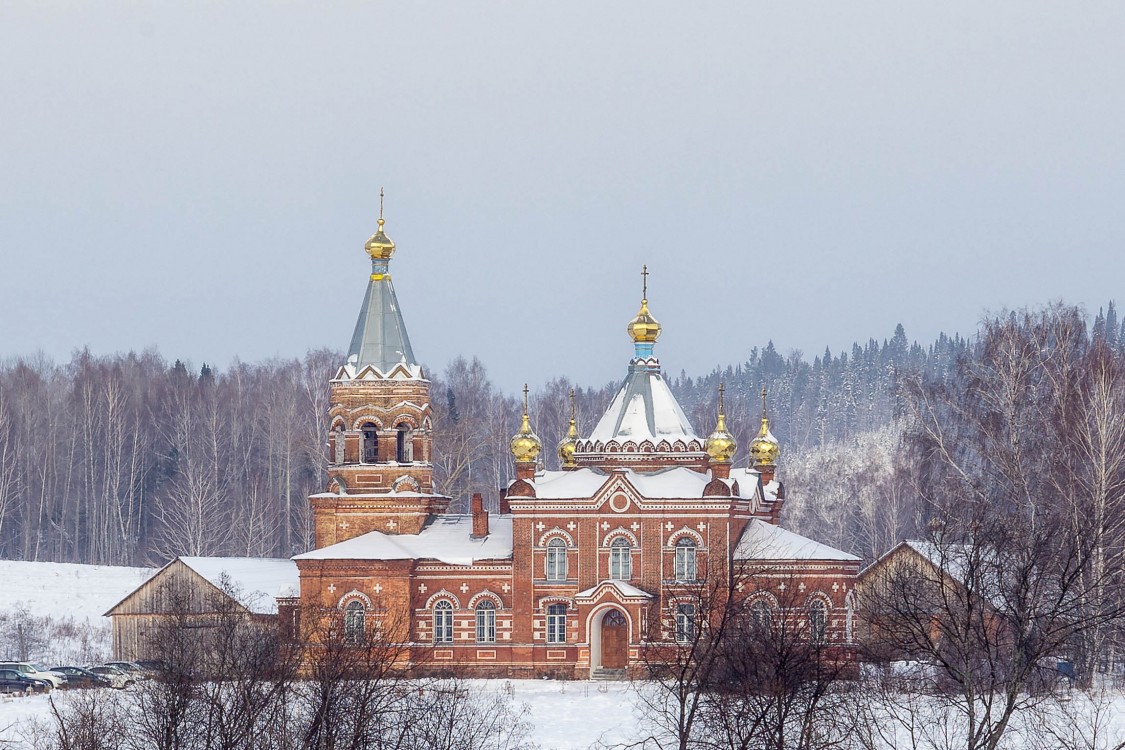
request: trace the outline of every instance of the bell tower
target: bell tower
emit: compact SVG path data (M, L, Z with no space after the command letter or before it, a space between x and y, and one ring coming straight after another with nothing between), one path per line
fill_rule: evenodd
M413 534L422 528L430 514L445 511L450 499L434 493L431 462L432 438L430 384L413 352L388 269L396 248L384 230L382 190L377 231L364 244L372 263L367 288L345 361L330 382L328 491L310 497L315 517L315 547L320 548L372 531Z

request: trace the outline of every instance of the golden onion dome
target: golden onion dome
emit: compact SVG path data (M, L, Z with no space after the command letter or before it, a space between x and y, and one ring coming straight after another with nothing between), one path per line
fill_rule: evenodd
M781 452L779 443L769 429L769 419L763 416L760 429L757 435L750 445L750 455L755 466L776 466Z
M711 461L717 463L729 463L737 449L737 443L733 435L727 430L723 408L723 385L720 383L719 396L719 402L717 422L715 429L708 437L705 444L705 449L709 456Z
M576 464L574 458L577 446L578 434L575 421L571 420L567 434L557 446L557 452L560 462L561 467L566 468L575 468Z
M527 407L527 397L528 389L525 383L524 390L524 408L520 429L512 438L510 442L510 449L517 463L534 463L542 449L542 444L539 438L531 429Z
M655 343L661 332L661 327L657 320L650 314L647 304L647 299L643 299L638 313L629 323L627 327L628 333L635 343Z
M662 328L649 311L647 303L647 264L642 267L643 286L641 307L638 313L629 323L627 327L628 333L636 344L655 344L660 334ZM648 350L651 354L651 346Z
M395 243L384 233L384 219L380 217L378 220L378 228L375 234L370 237L365 244L365 250L372 260L389 260L393 255L395 251Z
M561 468L570 469L576 468L575 455L579 436L576 423L575 410L575 393L572 388L569 392L570 408L570 417L568 431L566 435L557 447L557 454L559 458Z

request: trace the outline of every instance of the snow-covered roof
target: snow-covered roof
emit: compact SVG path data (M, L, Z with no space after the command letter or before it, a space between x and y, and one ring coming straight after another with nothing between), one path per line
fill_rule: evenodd
M679 439L686 441L699 439L663 377L656 360L636 360L631 365L626 379L590 435L588 440L605 442L610 440L639 442L647 439L656 442L662 439L672 441Z
M547 499L589 498L596 494L614 473L620 474L645 498L661 499L702 497L705 487L713 479L710 473L702 473L686 467L672 467L649 472L638 472L631 469L622 469L612 473L597 469L585 468L568 471L547 471L537 474L532 481L537 498ZM741 497L753 498L758 479L758 472L751 470L740 470L748 473L739 485Z
M748 524L736 547L734 557L739 560L818 560L859 561L860 558L764 521L760 519L752 519Z
M613 579L600 582L595 586L577 593L574 596L575 599L587 599L595 596L599 589L603 587L611 587L616 589L623 598L637 598L652 599L653 595L623 581Z
M283 589L296 590L299 586L299 575L295 563L287 559L228 557L179 557L180 561L217 587L224 588L226 580L234 586L237 600L251 611L258 614L275 614L277 610L276 598Z
M435 559L451 565L472 565L476 560L511 559L513 547L512 518L492 515L489 520L490 534L482 539L471 539L472 525L471 515L437 515L417 534L388 534L378 531L373 531L351 539L295 556L293 560L337 559L360 560L398 560Z

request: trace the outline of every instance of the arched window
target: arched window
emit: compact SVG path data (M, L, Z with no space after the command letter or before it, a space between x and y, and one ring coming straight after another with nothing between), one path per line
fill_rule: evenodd
M435 643L452 643L454 639L453 634L453 606L449 601L441 600L434 605L433 612L433 630Z
M696 608L694 604L679 604L676 609L675 624L675 631L676 641L680 643L689 643L695 638L695 628Z
M361 428L362 434L362 442L361 463L378 463L379 458L378 453L378 434L376 425L369 422L363 424Z
M828 608L825 602L820 599L815 599L808 603L808 608L809 637L811 642L816 643L824 643L826 640L826 633L828 613Z
M685 536L675 542L675 558L674 573L676 581L695 581L697 576L696 545L692 538Z
M476 628L477 642L482 643L494 643L496 640L496 606L494 602L488 599L484 599L476 606Z
M612 579L626 581L631 578L632 562L632 549L629 540L624 537L618 537L611 542L610 553L610 568L609 577Z
M363 640L365 629L365 619L366 611L363 603L358 600L353 600L346 605L344 613L344 629L345 641L350 644L358 644Z
M566 614L567 606L564 604L553 604L548 606L547 615L547 643L566 643Z
M414 460L412 456L413 450L413 431L409 425L405 423L400 423L397 425L396 440L396 461L399 463L410 463Z
M754 629L760 633L768 633L772 626L772 608L769 602L764 599L758 599L752 603L750 608L751 622Z
M562 581L567 579L567 546L564 539L555 537L548 542L546 554L546 579L550 581Z

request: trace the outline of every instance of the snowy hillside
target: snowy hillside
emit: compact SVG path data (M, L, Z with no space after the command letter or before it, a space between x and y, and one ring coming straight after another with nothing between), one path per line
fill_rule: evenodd
M89 663L109 659L111 647L110 621L102 615L152 574L155 569L145 568L0 560L0 659L28 659L44 661Z
M0 560L0 611L10 611L22 607L34 614L60 618L69 616L82 621L90 619L98 621L105 612L154 573L156 569L146 568Z

